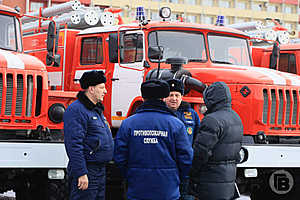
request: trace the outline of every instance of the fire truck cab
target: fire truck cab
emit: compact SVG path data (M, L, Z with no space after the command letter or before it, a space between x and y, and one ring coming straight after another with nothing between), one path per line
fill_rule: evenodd
M189 102L200 116L204 113L205 107L201 92L203 88L201 83L210 84L216 81L223 81L227 83L231 91L232 97L232 107L241 117L244 127L244 145L241 151L242 160L238 168L237 184L242 192L251 192L251 199L262 199L267 193L269 199L280 197L284 198L296 195L299 181L299 172L300 162L298 158L299 153L300 119L299 105L300 101L300 78L295 75L253 66L249 40L249 36L240 31L223 26L205 25L166 20L158 21L141 20L131 24L96 27L82 30L66 29L60 29L57 52L61 55L61 62L59 67L47 67L49 82L49 92L62 91L60 98L67 98L63 92L80 90L79 79L86 70L103 70L107 78L106 88L108 92L104 100L105 114L115 133L123 120L134 112L137 106L143 102L140 92L140 86L143 81L155 78L163 79L176 78L183 80L186 89L184 99ZM25 51L45 62L47 32L28 35L24 36Z
M278 61L279 59L278 66L275 68L270 66L271 57L273 53L273 48L271 47L260 47L256 46L252 47L252 54L254 65L255 66L268 68L275 69L281 71L300 75L300 43L290 43L288 44L281 44L278 56Z
M48 94L48 77L45 65L37 58L24 53L21 31L20 20L21 16L17 10L1 5L0 6L0 24L2 28L0 30L0 147L1 151L0 156L0 194L12 189L16 194L16 199L64 199L59 196L64 186L62 181L57 179L64 179L64 171L67 161L64 146L61 139L62 137L61 131L54 134L49 129L51 122L48 116L49 107ZM55 139L54 136L60 139Z

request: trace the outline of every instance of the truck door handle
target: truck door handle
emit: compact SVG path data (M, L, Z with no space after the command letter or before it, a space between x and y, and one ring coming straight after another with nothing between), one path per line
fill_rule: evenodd
M113 78L110 80L114 81L119 80L119 78Z

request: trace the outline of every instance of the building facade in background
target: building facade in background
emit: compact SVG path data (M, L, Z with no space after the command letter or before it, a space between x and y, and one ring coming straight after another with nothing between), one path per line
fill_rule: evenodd
M225 15L225 24L229 24L259 20L265 22L265 18L273 18L280 19L283 23L284 27L288 28L290 32L294 31L295 33L294 37L300 37L300 15L299 0L78 0L83 4L87 6L91 5L98 6L103 8L108 7L119 8L123 8L123 12L121 14L125 22L129 22L135 19L136 7L143 6L145 10L148 19L159 19L158 11L160 7L167 6L172 9L172 18L177 19L181 16L186 22L191 22L209 24L214 24L218 15ZM0 0L0 3L12 7L19 6L22 13L38 10L39 8L66 2L70 0Z

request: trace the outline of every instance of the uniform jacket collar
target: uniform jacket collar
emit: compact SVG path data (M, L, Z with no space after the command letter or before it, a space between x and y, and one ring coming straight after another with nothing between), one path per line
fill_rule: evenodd
M100 102L99 102L96 104L95 104L86 96L84 91L79 91L77 95L78 100L88 109L91 110L96 109L98 110L99 108L102 112L104 111L104 107L102 103Z
M182 101L178 109L176 110L181 111L185 111L189 109L190 107L191 109L191 106L188 102Z
M152 111L166 113L176 116L176 114L170 109L169 109L164 101L156 99L150 99L146 101L143 104L137 108L136 113L145 112L150 112Z

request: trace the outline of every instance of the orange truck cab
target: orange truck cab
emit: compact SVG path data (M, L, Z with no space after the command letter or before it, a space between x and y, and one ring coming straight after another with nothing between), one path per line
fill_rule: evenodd
M61 98L70 98L62 96L64 92L80 91L79 80L84 72L90 70L103 70L107 78L106 88L108 92L104 99L105 115L115 133L124 119L135 111L136 107L142 103L142 98L140 92L140 86L143 81L156 78L162 79L177 78L184 81L186 92L184 100L189 102L201 117L205 107L202 96L203 87L202 83L209 85L216 81L224 81L229 86L232 96L232 107L241 117L244 127L244 143L241 152L241 162L238 166L238 175L237 182L241 193L250 192L253 199L259 199L267 193L269 199L280 197L288 197L296 194L298 184L300 180L298 175L300 164L298 157L300 152L300 112L299 108L300 98L300 78L295 75L259 67L254 67L250 47L249 36L240 31L222 26L206 25L166 20L158 21L143 20L128 24L96 27L80 30L64 28L60 30L59 35L57 53L61 55L60 67L47 66L49 85L49 91L61 91ZM24 35L24 44L26 52L46 62L46 44L47 32Z
M280 47L278 59L278 64L276 68L272 67L270 67L270 62L273 48L271 47L252 47L252 54L254 65L255 66L268 68L275 69L280 71L287 72L300 75L300 43L291 43L289 44L281 44Z
M1 26L0 33L0 147L1 151L0 156L0 194L9 190L14 190L16 194L16 199L59 199L59 191L53 191L52 188L58 186L64 189L64 171L67 163L67 159L62 141L63 137L61 130L54 129L54 124L49 118L48 114L49 108L48 93L49 89L48 82L48 76L45 65L37 58L28 54L24 54L23 49L20 21L21 16L17 9L13 9L0 4L0 22ZM53 130L49 130L51 126Z

